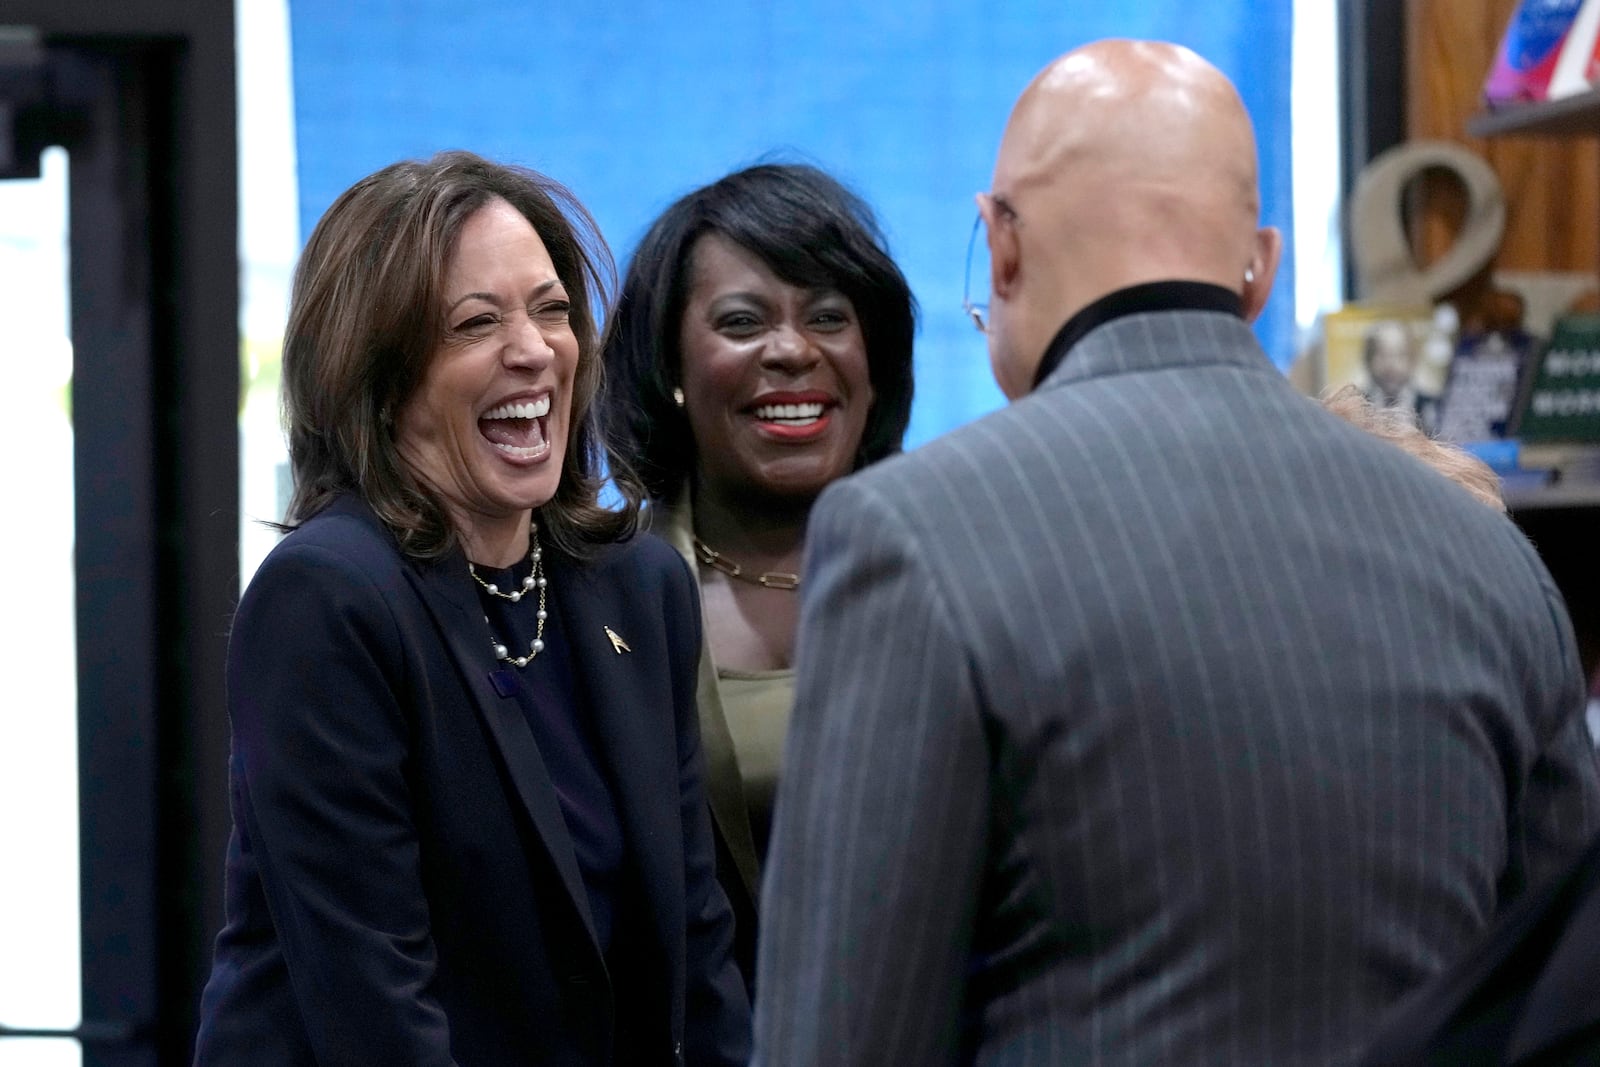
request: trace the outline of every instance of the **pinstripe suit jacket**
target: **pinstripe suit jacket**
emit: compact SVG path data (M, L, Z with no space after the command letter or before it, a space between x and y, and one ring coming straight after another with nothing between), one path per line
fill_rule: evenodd
M1544 567L1515 526L1412 458L1329 415L1289 387L1236 317L1181 310L1125 316L1090 332L1030 398L830 488L815 508L808 537L797 698L762 905L756 1063L773 1064L1353 1063L1382 1008L1464 951L1508 897L1578 852L1600 825L1600 788L1581 718L1585 695L1568 619Z

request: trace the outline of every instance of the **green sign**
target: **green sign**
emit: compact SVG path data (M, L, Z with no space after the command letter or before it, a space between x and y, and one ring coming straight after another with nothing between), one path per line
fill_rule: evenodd
M1523 441L1600 441L1600 315L1569 315L1558 319L1553 329L1550 343L1531 369L1516 436Z

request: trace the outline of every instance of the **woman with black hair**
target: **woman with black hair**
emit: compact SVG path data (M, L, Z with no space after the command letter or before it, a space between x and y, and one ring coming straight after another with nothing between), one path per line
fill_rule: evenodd
M607 380L600 405L616 454L627 459L649 498L653 526L697 569L706 628L697 693L721 880L735 908L737 955L750 982L754 975L755 906L793 690L793 660L806 521L814 501L831 482L899 450L910 412L915 303L867 204L813 166L766 164L741 170L678 200L653 224L634 254L602 347Z

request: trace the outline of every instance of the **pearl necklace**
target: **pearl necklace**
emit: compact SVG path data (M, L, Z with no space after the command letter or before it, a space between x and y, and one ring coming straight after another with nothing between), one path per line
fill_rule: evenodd
M477 574L474 565L468 560L469 574L490 595L517 602L527 593L538 589L538 609L536 615L536 635L530 643L528 654L521 656L512 656L507 647L494 636L492 624L486 614L484 620L490 631L492 649L497 660L511 664L520 669L526 667L545 647L542 637L547 619L546 602L547 581L543 571L542 554L537 535L537 523L530 523L530 531L532 571L522 582L520 588L507 593L500 590L496 584L484 582Z

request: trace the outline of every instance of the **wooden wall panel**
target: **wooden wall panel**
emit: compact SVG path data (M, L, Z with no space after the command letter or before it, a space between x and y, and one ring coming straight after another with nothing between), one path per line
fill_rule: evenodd
M1501 182L1507 199L1507 227L1497 266L1509 270L1600 270L1600 145L1591 137L1572 139L1520 137L1477 139L1465 135L1466 118L1481 110L1481 87L1517 0L1407 0L1407 128L1409 137L1450 140L1466 145L1490 162ZM1414 237L1425 258L1431 260L1448 246L1462 208L1460 192L1445 181L1424 180L1412 201Z

